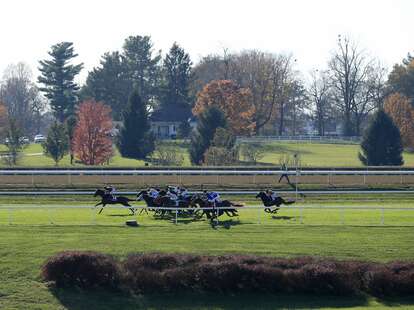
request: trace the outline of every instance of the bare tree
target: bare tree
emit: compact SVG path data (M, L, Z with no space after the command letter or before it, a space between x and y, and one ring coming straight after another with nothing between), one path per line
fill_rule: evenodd
M329 64L331 84L336 103L343 115L344 119L344 134L348 136L360 134L361 119L365 116L373 109L372 90L372 86L369 81L373 71L374 65L374 60L368 57L364 51L358 49L357 45L348 38L343 39L339 35L338 44L338 48L332 57Z
M266 53L254 50L249 51L245 51L233 57L233 63L232 67L231 78L235 80L241 85L250 89L252 93L252 102L255 107L255 111L256 132L260 132L271 120L278 119L278 130L279 134L283 133L285 125L285 114L290 92L290 83L292 82L293 72L292 68L293 60L291 55L281 55Z
M204 58L194 67L193 75L194 79L192 83L192 91L194 95L201 90L204 85L214 80L218 80L227 79L232 80L244 88L249 88L252 93L252 103L255 108L255 115L254 120L256 124L256 133L263 131L264 127L276 119L279 134L283 133L285 129L285 120L288 107L290 103L291 88L291 84L295 79L295 75L293 71L294 58L290 55L265 53L257 50L249 50L238 53L229 54L228 50L224 49L223 56L215 55L211 55Z
M331 116L332 118L332 107L330 97L330 89L328 73L325 71L320 71L316 70L311 73L311 78L310 85L308 91L309 96L312 100L314 111L314 115L316 122L318 131L318 135L323 136L325 135L326 123Z
M9 117L14 119L22 129L25 135L35 130L39 129L41 115L44 110L44 103L35 84L33 83L31 70L25 63L19 63L16 65L9 65L5 71L3 77L0 87L0 99L7 107Z

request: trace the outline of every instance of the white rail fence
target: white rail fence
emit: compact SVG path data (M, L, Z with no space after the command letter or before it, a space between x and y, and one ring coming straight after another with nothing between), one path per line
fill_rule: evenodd
M0 176L11 175L44 175L48 176L55 175L115 175L119 176L128 175L196 175L231 175L235 176L240 175L280 175L284 174L291 175L360 175L398 175L414 175L414 170L332 170L269 170L239 170L235 169L219 170L191 170L167 169L165 170L0 170Z
M344 225L367 226L382 226L386 225L386 216L387 212L407 212L406 220L403 224L399 223L396 224L391 221L387 222L387 226L414 226L414 208L392 207L351 206L282 206L277 209L280 211L288 210L289 211L297 211L299 220L288 225L300 224L301 225ZM37 225L73 225L73 223L69 224L62 219L59 223L56 220L58 211L69 209L88 210L90 220L77 222L75 225L118 225L119 222L99 222L99 218L105 215L97 215L100 206L95 208L88 206L51 206L15 205L3 206L0 206L0 225ZM23 217L26 221L16 220L15 215L25 211L47 212L47 223L31 222L26 219L25 215L20 214L20 218ZM326 222L322 218L315 222L308 212L315 210L328 212L337 211L338 218L336 222L330 221ZM367 211L375 213L375 222L369 221L373 219L368 217L367 221L346 221L345 215L359 211ZM209 208L161 208L149 208L152 210L168 210L172 212L173 216L170 221L176 225L179 225L180 211L201 210L213 210ZM263 216L271 216L263 210L270 209L263 206L256 205L254 206L235 207L236 211L251 210L257 210L257 222L254 224L264 224L264 220ZM145 206L133 206L137 214L129 216L129 219L134 218L138 220L144 216L149 216L142 212L150 209ZM106 206L105 209L115 209L129 212L128 208L115 206ZM243 214L239 214L239 218L243 219ZM227 209L229 208L217 208L214 210ZM276 218L281 214L273 214ZM253 224L247 222L244 224ZM146 225L151 227L151 224Z
M357 136L350 137L332 136L301 135L296 135L294 136L264 136L242 137L237 137L237 142L241 143L264 142L278 141L295 142L323 143L337 144L350 143L358 143L361 141L361 137Z
M249 185L258 186L278 183L280 175L290 176L292 183L336 185L341 185L394 184L398 185L409 184L414 184L414 170L333 170L329 169L321 170L278 170L264 169L246 170L234 168L236 169L207 169L199 170L193 169L187 170L175 169L153 170L136 169L122 170L88 170L84 169L74 170L0 170L0 184L9 185L17 184L29 186L72 186L94 184L105 184L112 183L138 187L150 185L177 184L200 186L206 184L214 186L230 185L234 188L244 188Z

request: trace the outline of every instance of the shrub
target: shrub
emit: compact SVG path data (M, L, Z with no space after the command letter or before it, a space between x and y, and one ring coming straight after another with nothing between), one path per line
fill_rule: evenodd
M180 166L184 163L184 158L177 147L175 146L170 146L159 144L157 144L153 155L154 161L161 165L168 166Z
M320 294L345 296L366 293L381 297L397 295L414 295L414 263L395 262L388 264L367 263L354 261L340 262L335 260L306 257L287 259L241 255L206 256L171 254L131 254L122 262L116 261L110 256L92 252L63 252L52 257L43 265L42 274L44 280L54 282L56 286L75 286L83 288L95 288L99 287L112 288L121 287L135 293L143 294L193 292L210 292L222 294L245 293L266 293L270 294L281 293L321 295Z
M399 262L386 265L378 265L370 269L364 274L364 278L366 286L365 290L372 295L381 297L385 296L402 295L410 295L414 294L414 264L410 263L402 263Z
M264 157L265 150L263 146L258 143L248 143L244 144L241 150L242 155L245 161L251 162L251 163L255 164Z
M42 278L46 281L52 282L58 287L77 287L87 289L100 287L105 288L117 288L120 282L120 272L116 261L111 256L99 253L93 252L65 251L57 254L49 258L44 264L42 268Z

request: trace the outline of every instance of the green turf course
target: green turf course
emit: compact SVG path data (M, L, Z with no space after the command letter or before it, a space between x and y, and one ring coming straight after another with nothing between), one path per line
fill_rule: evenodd
M262 144L264 152L264 157L258 162L263 165L279 165L280 158L284 155L299 153L302 167L333 167L337 166L346 167L361 167L362 165L358 158L359 145L355 144L337 144L309 143L303 142L299 143L293 142L267 142ZM40 144L31 144L24 149L24 152L18 166L31 167L51 167L55 166L53 160L41 154L43 151ZM117 151L110 162L110 166L117 167L137 167L144 166L144 161L122 158ZM188 151L188 144L178 141L163 142L169 145L175 145L178 151L184 158L183 166L190 166ZM410 167L414 167L414 153L403 152L405 166ZM70 167L69 156L65 156L59 163L59 167ZM0 144L0 151L5 151L5 146ZM5 166L4 162L0 161L0 166ZM241 164L248 164L242 161ZM83 165L77 164L78 167Z
M147 215L137 216L141 226L137 228L126 227L123 222L131 217L126 209L107 209L99 216L89 208L62 209L58 206L92 206L92 197L54 197L48 202L46 197L30 200L23 205L24 197L0 198L0 272L2 279L0 283L0 309L137 309L142 308L165 309L278 309L282 308L315 309L381 309L389 305L405 309L414 309L414 299L379 300L361 297L348 299L325 296L316 297L304 296L178 296L167 296L133 297L101 292L87 293L72 291L51 291L39 279L39 268L47 257L61 250L96 250L122 257L131 252L169 252L214 254L235 253L249 253L262 255L283 256L312 255L350 259L380 261L401 260L413 260L414 211L398 211L397 208L411 208L412 204L409 198L389 199L372 196L363 202L350 198L342 201L325 199L321 201L312 198L297 204L303 206L302 216L303 224L300 223L300 210L287 209L282 211L275 217L261 212L260 218L257 210L243 210L238 218L222 217L222 223L214 230L207 221L193 221L189 218L179 220L178 225L174 225L174 219L157 220ZM381 225L381 213L377 210L333 210L327 208L334 206L352 207L358 205L389 208L384 214L384 225ZM236 197L231 200L253 203L252 197ZM311 210L305 208L318 205L327 210Z

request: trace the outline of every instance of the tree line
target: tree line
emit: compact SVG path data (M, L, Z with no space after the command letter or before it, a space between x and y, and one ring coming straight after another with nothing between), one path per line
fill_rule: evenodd
M131 36L125 39L121 50L108 52L101 57L100 64L89 72L83 86L77 83L76 78L83 68L83 64L75 62L77 55L72 42L63 42L53 45L48 52L50 58L39 61L39 76L36 84L27 65L21 63L7 67L0 84L0 134L8 139L10 147L13 142L19 144L20 136L43 131L49 126L54 133L45 144L45 151L58 162L66 153L86 164L100 164L108 161L114 153L112 147L113 121L121 123L117 144L122 156L143 159L154 151L155 146L148 118L153 111L167 107L180 107L192 112L199 120L199 126L192 134L192 139L204 147L192 145L191 156L193 163L201 163L212 157L205 152L211 147L210 153L215 155L224 144L232 148L232 140L225 135L260 135L264 134L293 135L303 133L308 123L313 122L319 135L325 135L331 123L342 123L342 133L348 136L361 135L367 122L376 110L384 110L397 126L401 134L403 147L413 147L414 139L413 111L414 67L413 57L409 55L400 64L396 64L387 76L387 71L378 60L372 57L349 38L339 36L331 57L323 69L313 70L307 77L296 69L296 61L292 54L272 53L255 50L247 50L232 53L225 49L221 55L213 54L203 57L197 64L193 64L188 53L176 42L163 58L161 51L156 51L150 36ZM213 132L203 132L201 125L203 119L210 119ZM101 150L97 159L90 147L106 145L107 150ZM188 124L183 124L181 132L184 137L190 135ZM216 128L226 128L226 134L219 130L219 137L214 138ZM90 143L98 133L102 138L99 143Z

